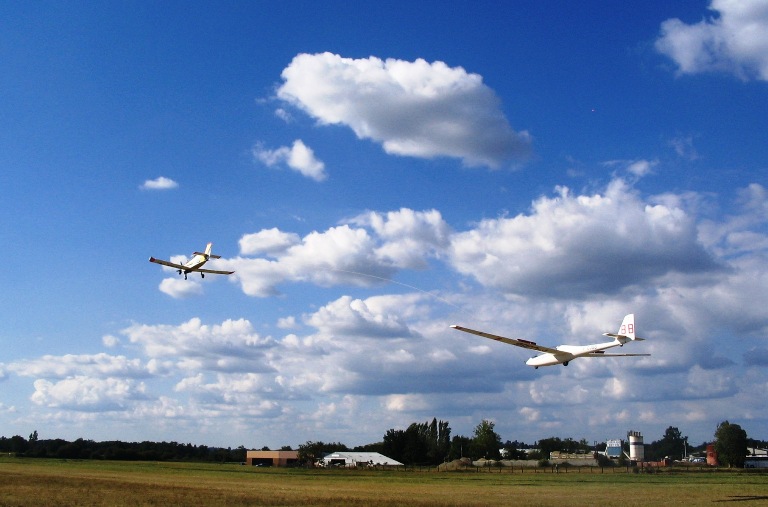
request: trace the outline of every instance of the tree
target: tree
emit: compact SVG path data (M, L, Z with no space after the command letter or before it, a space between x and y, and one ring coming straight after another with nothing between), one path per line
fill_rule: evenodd
M562 440L558 437L552 437L548 438L539 440L538 444L538 448L540 453L540 458L543 459L549 460L552 452L558 452L564 450L564 444Z
M28 441L19 435L15 435L10 438L9 447L10 452L19 453L23 453L27 451L29 447Z
M383 441L379 442L372 443L356 446L353 449L353 451L360 452L374 452L386 455L384 451L383 445Z
M484 419L475 429L471 450L473 456L478 457L482 457L488 459L500 459L500 450L502 445L500 436L494 431L495 423Z
M652 442L648 447L648 454L647 458L654 460L660 460L664 458L678 459L682 457L685 452L688 437L682 435L678 428L670 426L666 430L664 435L661 440Z
M718 425L715 434L715 449L718 454L718 460L730 467L743 467L747 453L747 434L739 425L730 423L726 420Z
M430 464L439 464L447 457L450 450L450 435L451 431L447 421L438 421L434 417L431 422L418 425L419 432L426 446L426 456Z
M316 442L312 441L307 441L306 443L298 446L297 455L299 462L307 464L312 464L327 454L336 451L347 451L348 447L342 443L336 442L325 443L321 441Z
M404 447L401 455L403 463L413 465L417 464L421 465L429 463L427 443L422 429L418 423L412 423L406 430L404 434Z
M437 421L434 417L431 422L419 423L412 423L405 431L392 429L388 430L384 437L381 445L382 453L398 461L408 464L438 464L445 460L450 452L450 428L447 421Z
M233 452L231 460L234 461L240 462L244 462L246 461L247 453L247 449L242 445L241 445Z
M37 448L40 447L36 444L38 444L39 439L37 430L34 430L29 436L28 442L29 446L27 451L27 455L34 456L39 452Z
M468 455L470 451L471 447L472 440L466 436L457 435L452 438L448 458L449 461L462 458Z
M386 433L383 439L383 454L397 461L404 462L403 459L404 450L406 445L406 440L405 431L401 430L389 429Z

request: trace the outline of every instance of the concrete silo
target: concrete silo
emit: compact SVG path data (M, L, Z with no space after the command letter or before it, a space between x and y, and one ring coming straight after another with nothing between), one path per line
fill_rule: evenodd
M634 462L644 462L644 449L643 438L641 433L636 431L628 431L629 448L630 452L629 453L630 460Z

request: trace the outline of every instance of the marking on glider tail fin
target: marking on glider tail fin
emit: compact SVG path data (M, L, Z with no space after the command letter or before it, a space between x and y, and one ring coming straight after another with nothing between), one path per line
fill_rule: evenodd
M617 334L625 336L633 340L635 339L635 333L634 314L629 314L625 316Z

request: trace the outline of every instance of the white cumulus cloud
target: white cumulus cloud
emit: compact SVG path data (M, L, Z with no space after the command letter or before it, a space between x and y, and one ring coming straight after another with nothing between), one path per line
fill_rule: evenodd
M240 241L241 254L267 254L269 258L240 257L222 262L234 271L233 279L241 283L244 292L250 295L264 297L276 294L278 285L287 281L311 281L320 285L347 283L360 286L370 286L385 281L398 269L424 269L428 259L437 255L448 245L450 229L436 210L417 211L405 208L384 214L371 212L352 218L346 223L321 232L315 231L301 238L294 234L280 231L274 228L243 236Z
M421 269L426 267L426 259L429 254L435 254L447 246L450 239L451 229L437 210L431 210L420 212L405 208L387 213L370 212L357 217L351 221L360 225L372 227L373 232L384 242L376 250L377 257L391 261L393 265L402 268Z
M371 285L377 281L372 278L361 277L353 273L366 273L386 277L393 272L392 268L384 265L375 258L375 241L365 229L342 225L337 227L333 227L324 232L313 232L302 238L301 242L290 247L283 252L273 254L276 258L272 260L261 258L240 258L228 260L226 264L236 271L232 278L240 282L244 292L252 296L266 297L277 293L277 285L288 280L293 281L310 280L321 285L331 285L343 280L347 280L358 285Z
M462 159L464 165L498 167L505 163L525 158L529 154L531 139L527 132L514 132L501 109L500 101L492 89L484 84L480 75L466 72L462 67L451 67L440 61L429 63L422 59L407 61L372 57L361 59L346 58L326 52L321 54L298 54L282 73L283 83L278 90L278 97L303 110L322 124L339 124L349 126L359 138L377 141L389 154L427 158L444 156Z
M176 299L181 299L199 295L203 293L202 285L198 282L193 280L186 280L179 278L164 278L158 287L160 291Z
M21 376L29 376L51 378L63 378L78 375L85 375L99 377L119 376L128 377L143 377L148 376L148 372L139 359L130 359L123 356L114 356L104 353L79 355L67 354L62 356L44 355L37 359L20 361L12 364L10 369Z
M542 197L534 202L531 214L521 214L515 217L483 220L476 228L454 235L451 244L451 262L456 269L475 278L482 284L511 294L542 295L572 298L580 295L614 293L630 285L640 283L672 273L693 273L716 269L716 264L698 240L695 220L681 208L665 204L644 201L622 179L614 179L601 195L573 195L566 187L558 187L556 197Z
M133 325L123 330L122 334L128 337L131 343L137 344L142 347L146 356L157 359L174 358L178 359L177 365L184 369L195 369L204 368L213 371L262 371L271 368L264 362L264 351L273 345L272 339L262 337L254 331L250 322L244 319L228 320L216 325L206 325L197 317L177 326L165 325Z
M727 72L745 80L751 79L768 80L768 2L761 0L713 0L709 8L718 16L703 20L695 24L687 24L676 18L666 20L662 23L660 36L656 42L656 49L669 57L677 64L680 73L691 74L706 72Z
M354 299L349 296L344 296L330 303L319 310L307 319L307 323L321 330L333 335L379 337L410 337L412 333L399 315L394 312L390 313L378 308L369 306L365 300Z
M80 375L53 382L40 378L33 383L35 390L30 399L36 404L51 407L59 407L79 411L105 411L122 409L132 400L143 398L144 385L130 380L115 378L93 378L81 375Z
M454 231L436 210L416 211L405 208L387 213L367 212L325 231L315 231L302 238L276 229L270 229L242 237L241 250L269 256L228 259L222 262L237 273L233 277L248 295L263 297L278 294L278 285L288 282L309 282L324 286L343 284L370 286L389 281L398 270L428 268L430 261L442 262L461 273L472 277L484 286L515 295L567 298L596 294L615 294L628 287L674 275L712 273L722 268L703 241L695 214L696 196L664 194L643 199L626 180L615 178L600 192L580 195L558 186L554 196L537 198L528 214L484 220L464 231ZM732 228L717 230L713 226L708 229L711 243L727 236L734 243L747 232L733 233ZM651 170L657 162L634 161L627 170L630 176L637 178Z
M262 253L271 254L282 252L288 248L300 242L300 237L294 233L285 233L276 228L262 230L256 233L243 235L239 241L240 254L245 255L253 255Z
M147 180L142 184L140 188L146 190L167 190L174 189L178 187L178 183L172 179L162 176L152 180Z
M325 164L316 158L313 150L307 146L300 140L295 140L291 147L284 146L273 150L265 149L260 143L253 148L253 153L254 157L269 167L281 164L285 164L289 168L317 181L322 181L326 179Z

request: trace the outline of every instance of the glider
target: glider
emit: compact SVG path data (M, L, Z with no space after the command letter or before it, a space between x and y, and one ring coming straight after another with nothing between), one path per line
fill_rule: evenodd
M526 364L537 369L540 366L547 366L561 364L567 366L571 360L581 357L607 357L630 356L650 356L650 354L606 354L604 350L622 345L630 341L640 341L645 339L635 336L634 314L627 314L624 319L617 333L603 333L604 336L612 337L613 341L589 345L560 345L555 348L546 347L527 340L508 338L455 325L449 326L455 329L505 343L516 346L537 351L542 353L527 360Z
M200 272L202 279L206 273L211 274L216 274L229 275L234 273L234 271L222 271L218 270L202 269L202 266L210 259L218 259L222 256L211 254L212 245L209 241L204 252L194 252L192 259L183 264L179 264L150 257L148 261L158 264L177 269L178 274L184 274L185 281L187 278L187 274L191 272Z

